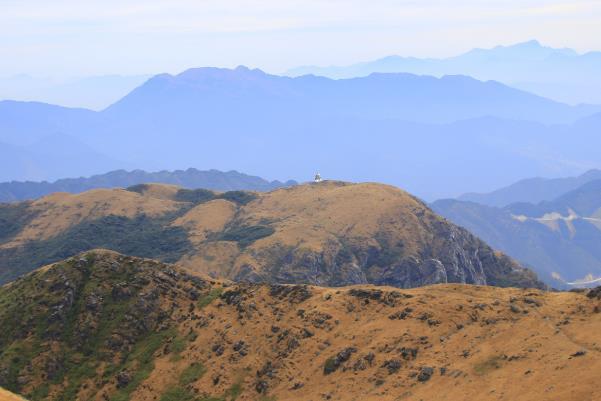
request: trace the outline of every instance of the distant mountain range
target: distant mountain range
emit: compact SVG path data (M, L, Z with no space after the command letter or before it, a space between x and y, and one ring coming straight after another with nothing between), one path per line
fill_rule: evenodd
M509 186L487 193L467 193L458 197L459 200L473 202L491 206L503 207L511 204L520 202L531 203L537 203L545 201L550 201L591 181L597 180L601 179L601 170L594 169L576 177L557 178L549 179L539 177L521 180Z
M201 109L203 120L210 116L221 119L235 112L239 119L260 118L269 110L271 118L297 117L357 118L379 120L389 119L425 123L449 123L467 119L491 116L508 119L533 121L545 123L570 123L601 111L601 106L570 106L527 93L496 82L482 82L464 75L444 76L440 78L403 73L374 74L361 78L337 80L312 76L290 78L267 74L260 70L239 67L234 70L213 68L201 68L188 70L176 76L165 74L157 75L102 112L108 118L146 118L149 110L159 111L163 114L190 118L189 112Z
M483 82L463 76L449 76L438 79L407 74L376 74L363 78L336 80L309 76L297 78L280 77L240 67L234 70L210 68L194 69L175 76L165 74L156 76L102 112L23 102L0 102L0 142L24 151L19 163L0 159L1 180L54 180L70 176L98 174L115 169L173 170L194 166L224 170L234 169L265 177L306 181L317 169L326 177L355 181L379 181L402 187L428 200L459 195L469 190L486 191L511 183L526 176L573 175L601 165L599 128L601 124L601 114L592 114L599 109L591 106L574 107L552 101L493 82ZM37 143L61 143L59 147L48 146L45 155L32 156L29 148Z
M151 183L173 184L188 189L195 189L200 188L218 191L246 190L253 191L267 191L286 186L296 185L296 181L288 181L284 183L277 181L268 181L261 178L240 173L236 171L221 172L216 170L202 171L192 168L186 170L151 172L147 172L140 170L129 171L121 170L111 172L86 178L61 179L54 182L10 182L0 183L0 202L11 202L38 198L56 192L80 193L91 189L102 188L125 188L136 185Z
M569 179L553 180L528 180L509 187L515 190L514 195L522 194L525 199L534 196L557 194L555 199L538 203L519 202L502 207L497 207L466 201L448 199L434 202L431 207L438 213L455 223L466 228L496 248L517 259L537 272L542 279L552 286L563 288L573 285L598 285L601 281L601 179L593 179L574 189L570 188L576 183L585 181L598 175L599 171L592 171L582 176ZM523 191L524 182L536 183L530 193ZM502 195L511 195L509 190L496 192ZM490 197L481 199L488 200L509 199Z
M483 80L494 80L556 100L573 104L588 103L601 104L601 52L592 52L581 55L570 49L557 49L544 46L534 40L510 46L500 46L490 49L475 49L458 56L442 59L422 59L411 57L391 56L376 60L347 66L317 67L313 66L301 67L290 70L285 74L292 76L299 76L309 74L334 78L348 78L366 76L372 73L382 73L403 72L438 76L458 74L464 74Z

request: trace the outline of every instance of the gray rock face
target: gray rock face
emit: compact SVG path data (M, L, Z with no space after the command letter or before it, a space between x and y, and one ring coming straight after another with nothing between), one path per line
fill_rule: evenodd
M417 380L421 382L425 382L429 380L432 376L435 370L431 367L425 366L421 368L419 373L417 377Z
M384 242L379 248L369 245L367 239L355 238L341 238L339 242L330 244L321 252L310 252L303 248L283 247L268 250L262 259L271 261L268 268L258 271L251 266L244 266L233 279L238 281L320 285L325 286L340 286L362 284L388 285L403 288L409 288L442 283L455 283L542 288L542 285L530 271L524 269L511 259L496 253L487 245L464 229L444 222L436 225L434 234L427 245L418 255L405 253L403 244L395 244L394 248Z

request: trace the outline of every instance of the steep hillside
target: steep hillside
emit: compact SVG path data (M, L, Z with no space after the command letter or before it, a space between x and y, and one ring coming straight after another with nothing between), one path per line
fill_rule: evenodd
M573 285L596 285L601 279L601 180L589 182L574 190L566 193L554 200L536 204L526 203L517 203L500 208L453 200L442 200L431 204L434 210L455 223L466 228L495 248L500 250L530 267L547 283L558 288Z
M301 283L334 286L365 283L409 287L448 282L516 286L541 286L533 275L502 254L497 253L465 230L450 224L433 213L423 202L394 187L378 184L353 184L327 181L317 184L306 184L264 193L234 191L219 193L203 190L190 190L164 185L143 185L124 190L95 190L76 195L56 194L31 202L0 206L0 217L6 222L0 236L0 277L7 281L42 264L52 262L92 248L106 248L129 254L179 263L193 271L217 277L256 282Z
M191 189L203 188L218 191L244 190L259 191L266 191L285 186L295 185L296 181L288 181L284 183L277 181L268 181L259 177L247 175L236 171L221 172L216 170L202 171L192 168L185 170L150 172L139 170L130 171L120 170L84 178L77 178L61 179L54 182L10 182L0 183L0 202L11 202L38 198L54 192L61 192L78 193L97 188L123 188L141 184L155 183L172 184Z
M34 400L158 401L279 400L472 400L550 400L577 401L598 399L601 395L597 382L601 359L598 337L601 323L599 292L579 293L546 293L542 291L459 285L442 285L410 290L365 286L332 288L292 285L250 284L238 285L191 276L176 266L95 250L35 271L0 290L0 385Z

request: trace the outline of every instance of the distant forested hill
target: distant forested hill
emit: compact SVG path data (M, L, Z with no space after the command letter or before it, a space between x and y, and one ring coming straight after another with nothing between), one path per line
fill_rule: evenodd
M189 189L203 188L218 191L248 190L255 191L267 191L286 186L295 185L296 181L288 181L284 183L277 181L268 181L262 178L233 171L224 172L216 170L201 171L193 168L185 170L150 172L140 170L129 171L121 170L113 171L105 174L88 177L63 179L53 182L14 182L0 183L0 202L11 202L38 198L54 192L61 192L78 193L97 188L113 188L120 187L124 188L139 184L152 183L174 184Z

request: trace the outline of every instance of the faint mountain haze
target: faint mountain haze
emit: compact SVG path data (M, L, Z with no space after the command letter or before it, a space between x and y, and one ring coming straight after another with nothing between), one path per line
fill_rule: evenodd
M472 201L447 199L434 202L431 207L438 213L455 223L466 228L493 246L530 267L547 283L557 288L567 288L569 283L584 283L601 277L601 254L599 246L601 242L601 187L600 170L595 170L578 177L549 180L536 179L525 180L492 194L495 195L507 195L511 190L524 196L524 185L528 184L532 187L530 195L544 193L549 197L552 191L558 195L552 199L536 203L523 201L500 207L490 206ZM480 198L489 202L492 198Z
M85 108L95 110L102 110L121 98L148 79L151 75L137 75L133 76L113 75L91 76L76 78L67 78L59 79L34 77L24 74L6 77L0 77L0 99L6 99L24 101L36 101L58 105L66 107Z
M320 67L314 66L301 67L289 70L286 74L292 76L311 74L336 78L347 78L365 76L375 72L403 72L439 76L454 74L465 74L481 80L496 80L511 86L532 92L555 100L572 104L590 103L601 104L601 52L592 52L580 54L571 49L557 49L545 46L535 40L508 46L498 46L491 49L475 49L458 56L441 59L422 59L410 57L391 56L376 60L347 66Z
M536 203L552 200L591 181L601 179L601 170L591 170L577 177L571 177L547 179L538 177L536 178L525 179L508 186L489 193L467 193L458 197L459 200L475 202L491 206L503 207L518 202Z
M455 196L470 191L484 192L512 183L526 176L549 176L574 175L601 165L598 151L600 117L590 115L599 109L592 107L575 107L546 99L494 82L483 82L464 76L431 77L408 74L373 74L368 77L340 80L311 76L292 78L272 75L240 66L235 69L203 68L188 70L178 75L159 74L101 112L61 107L42 103L6 101L0 103L0 142L24 149L54 134L66 135L94 152L97 156L63 158L46 163L44 158L22 157L21 165L32 166L14 170L12 162L1 160L4 180L46 180L95 174L117 169L175 170L193 166L203 169L236 170L272 179L305 181L317 170L326 177L355 181L378 181L400 186L428 200Z

